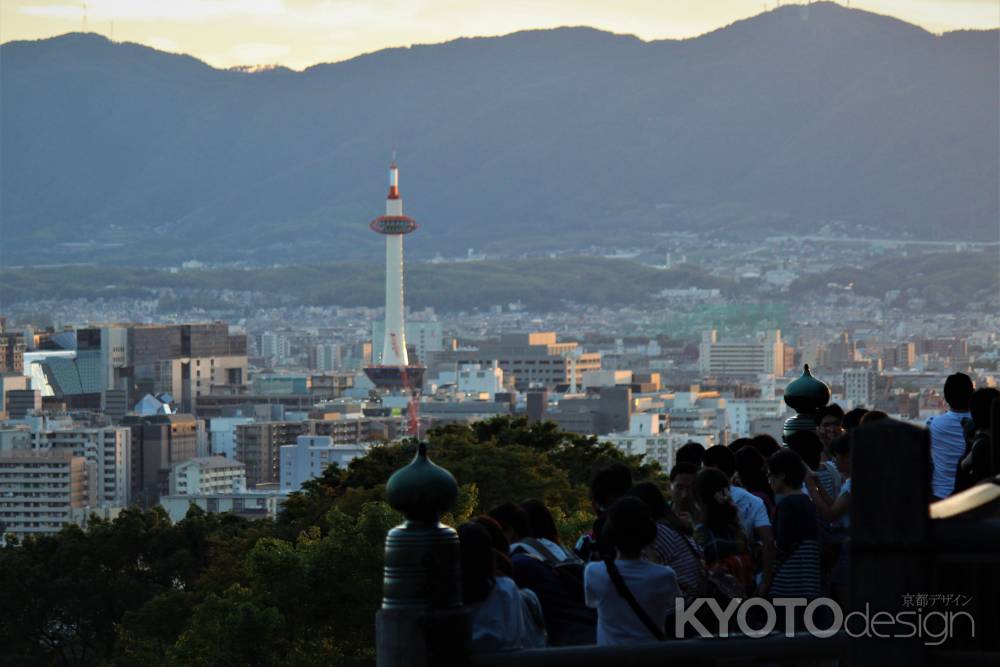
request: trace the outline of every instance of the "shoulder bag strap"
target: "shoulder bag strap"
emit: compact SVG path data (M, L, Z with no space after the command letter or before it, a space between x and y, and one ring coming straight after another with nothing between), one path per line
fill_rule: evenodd
M604 560L607 571L619 595L625 600L636 615L653 635L658 640L662 641L665 637L663 630L654 622L642 607L628 588L620 572L614 562L614 560L609 558Z
M543 559L551 565L555 565L561 562L559 558L539 540L531 537L526 537L521 540L521 542L536 550Z

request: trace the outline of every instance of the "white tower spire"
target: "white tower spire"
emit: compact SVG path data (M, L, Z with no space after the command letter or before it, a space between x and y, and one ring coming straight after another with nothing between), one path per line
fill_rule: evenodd
M417 226L416 222L403 214L403 204L399 189L398 167L393 157L389 172L389 190L386 202L386 214L372 221L369 228L386 236L385 328L380 367L408 367L409 363L405 338L403 260L403 236L416 230Z

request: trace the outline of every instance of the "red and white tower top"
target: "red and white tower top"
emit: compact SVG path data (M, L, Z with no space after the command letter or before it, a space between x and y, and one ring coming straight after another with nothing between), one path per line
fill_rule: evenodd
M402 213L402 199L399 189L399 171L394 157L389 168L389 190L386 203L386 214L371 221L370 228L377 233L388 235L400 235L412 233L418 228L416 221Z
M398 167L394 157L390 165L389 190L388 199L399 199L400 195L398 185Z

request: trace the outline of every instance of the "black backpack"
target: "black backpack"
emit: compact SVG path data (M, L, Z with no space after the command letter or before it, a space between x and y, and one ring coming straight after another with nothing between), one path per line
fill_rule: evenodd
M548 600L549 604L545 610L550 644L555 646L566 645L583 645L596 643L596 611L586 606L584 591L584 571L585 563L570 551L568 558L560 559L540 541L534 538L524 538L521 542L531 548L535 554L525 549L524 553L533 557L538 556L554 573L559 582L562 594L557 600Z

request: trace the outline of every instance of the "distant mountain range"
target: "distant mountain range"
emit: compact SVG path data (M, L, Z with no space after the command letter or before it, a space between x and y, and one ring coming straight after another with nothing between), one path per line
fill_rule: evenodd
M998 32L962 32L937 36L901 21L824 2L803 7L786 6L694 39L649 42L586 28L567 28L396 49L296 72L281 68L255 73L217 70L193 58L81 34L0 46L0 218L4 266L80 260L144 265L191 259L260 263L375 258L381 245L366 223L382 211L390 150L398 148L406 210L423 225L406 246L411 257L463 253L469 248L510 256L601 246L653 248L664 233L685 230L759 239L767 233L810 232L825 225L843 234L996 241L998 219Z

